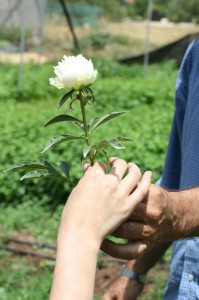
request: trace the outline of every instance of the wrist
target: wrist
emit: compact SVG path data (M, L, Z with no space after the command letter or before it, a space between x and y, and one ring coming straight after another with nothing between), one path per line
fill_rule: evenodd
M187 219L189 215L189 206L191 206L190 200L187 204L187 200L186 191L176 191L174 192L168 192L170 200L169 201L171 207L172 223L172 228L171 241L181 239L179 238L184 238L190 235L189 228L189 227L192 222L192 220L187 220ZM191 218L194 217L192 213L191 214Z
M136 259L136 260L129 261L126 265L126 268L129 270L133 271L137 273L142 274L146 276L146 275L148 271L148 269L146 269L146 264L143 264L141 260L140 262L140 259Z
M198 188L194 188L194 189L178 191L179 192L171 192L171 194L173 201L174 205L173 206L173 218L174 230L175 234L174 239L178 239L182 238L198 236L199 234L199 223L198 219L199 209L198 201L199 197L199 190Z
M167 229L164 236L164 240L166 243L169 242L176 240L180 238L182 233L180 226L181 218L181 213L182 205L180 202L180 197L181 199L180 192L178 191L170 191L163 189L162 188L163 194L163 198L164 198L166 202L165 219L165 225Z
M67 249L65 248L69 246L68 245L79 248L79 245L81 245L81 249L83 247L87 248L96 253L98 253L100 248L101 242L92 232L85 227L87 226L80 226L71 222L69 223L71 224L66 224L65 222L61 222L58 233L57 244L58 249Z
M129 268L123 267L122 267L120 271L120 275L123 276L124 276L130 279L134 280L138 283L142 285L144 285L146 277L146 275L144 274L139 273L132 270L127 269Z

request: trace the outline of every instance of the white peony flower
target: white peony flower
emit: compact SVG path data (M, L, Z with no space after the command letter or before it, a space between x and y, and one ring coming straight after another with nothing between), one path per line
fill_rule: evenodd
M64 56L61 62L58 62L58 66L54 67L54 72L56 76L55 78L50 78L49 80L51 85L52 85L60 89L65 87L71 89L78 89L84 86L87 86L91 84L96 80L97 76L97 70L94 70L93 64L92 64L91 60L87 60L86 58L84 58L81 54L76 56Z

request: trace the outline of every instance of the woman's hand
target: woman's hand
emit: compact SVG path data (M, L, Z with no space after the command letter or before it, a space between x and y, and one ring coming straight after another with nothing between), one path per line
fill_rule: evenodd
M137 204L145 197L148 192L151 181L151 172L146 172L142 178L139 168L135 164L131 163L127 164L124 160L113 158L110 160L111 170L107 175L104 163L96 163L92 166L88 165L84 175L69 197L62 214L58 237L58 242L57 255L53 281L50 298L52 300L93 299L94 280L98 254L100 246L105 237L116 229L123 222L129 217Z
M123 222L129 217L137 204L147 195L151 181L151 172L146 172L142 177L139 168L133 163L127 163L123 160L116 158L110 158L110 164L111 168L110 172L106 175L106 166L102 163L96 163L92 166L88 165L87 169L84 175L70 195L63 212L61 220L61 228L70 228L75 233L76 230L80 231L85 234L87 239L91 238L100 244L107 235L112 232Z

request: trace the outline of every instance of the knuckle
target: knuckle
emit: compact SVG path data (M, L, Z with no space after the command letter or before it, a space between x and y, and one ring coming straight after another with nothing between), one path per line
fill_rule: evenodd
M126 203L124 202L121 209L121 212L124 216L125 217L129 216L131 214L132 208L129 204L130 203ZM124 230L127 230L127 224L124 224Z
M162 201L160 201L163 197L163 189L161 187L154 185L153 184L152 193L153 197L157 200L155 201L158 201L158 204L161 205L162 203Z
M119 184L118 178L115 176L108 174L105 182L105 185L110 187L111 190L114 191L118 190Z
M120 162L122 164L127 166L127 162L125 160L121 159L117 159L119 163Z
M151 220L155 221L159 221L162 217L163 215L163 211L159 209L153 209L155 210L151 211Z

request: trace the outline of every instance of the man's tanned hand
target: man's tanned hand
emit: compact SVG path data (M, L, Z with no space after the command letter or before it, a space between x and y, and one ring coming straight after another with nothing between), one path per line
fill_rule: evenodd
M111 256L123 259L130 260L135 258L135 252L133 257L131 253L131 247L135 248L134 244L141 240L143 244L146 243L147 247L143 252L150 251L154 248L158 247L164 243L171 242L178 239L197 236L199 235L199 223L198 219L199 209L199 188L195 188L176 192L166 190L156 185L151 185L147 197L137 205L133 213L128 220L119 227L112 235L116 237L128 239L128 244L117 244L109 240L105 240L100 248ZM142 253L137 251L137 257L139 257Z
M154 247L163 242L175 240L176 236L177 230L178 225L176 219L175 221L176 208L173 202L170 201L170 194L171 193L160 187L155 185L151 185L148 195L142 202L137 205L133 213L128 220L119 227L112 235L116 237L128 239L128 244L117 244L111 241L107 240L104 241L101 247L101 249L110 255L119 258L129 260L136 258L131 256L131 249L135 243L141 240L146 243L147 247L146 251L150 250ZM139 257L142 253L138 252Z

